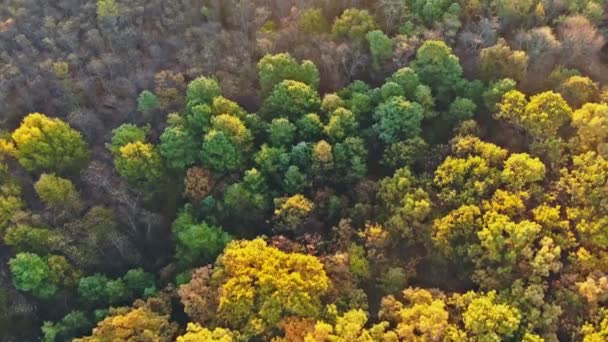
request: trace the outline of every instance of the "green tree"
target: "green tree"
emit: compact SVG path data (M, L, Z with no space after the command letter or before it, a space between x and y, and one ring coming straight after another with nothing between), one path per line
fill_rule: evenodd
M76 189L70 180L59 177L52 174L42 174L39 179L34 185L34 189L41 200L47 207L60 211L78 211L81 207L81 202L80 197Z
M203 103L211 103L214 98L221 95L221 91L220 87L218 83L215 79L202 76L195 79L189 83L187 88L186 95L186 103L194 103L198 104Z
M420 137L415 137L413 138L397 142L390 145L385 148L382 158L382 164L394 170L401 169L399 168L407 167L413 170L416 169L416 166L420 166L426 158L428 154L429 148L428 144Z
M442 41L428 40L416 51L416 57L411 66L423 84L430 86L439 102L446 104L450 101L453 96L462 82L463 70L459 63L459 59L453 54L451 49Z
M380 30L375 30L367 33L366 38L369 44L373 60L373 64L376 69L380 69L380 64L385 61L392 57L393 53L394 44L392 40Z
M354 184L364 178L367 172L367 160L368 152L363 139L356 137L348 137L342 141L335 144L333 149L334 175L336 183L341 184Z
M256 168L246 171L241 182L230 185L225 191L223 205L228 216L233 217L239 217L246 222L257 222L269 214L272 208L272 200L269 194L269 190L263 175Z
M276 85L268 97L264 102L263 107L263 112L270 117L286 116L291 121L296 121L306 114L317 112L321 105L319 94L312 88L304 83L291 80L285 80Z
M284 118L278 118L272 120L268 129L269 140L272 146L281 147L291 146L295 138L295 134L297 129L295 125L291 123L288 119Z
M57 287L50 282L50 271L46 261L38 255L31 253L19 253L9 261L9 265L12 276L14 286L18 289L23 291L30 292L35 296L42 299L48 299L53 297L57 291Z
M267 94L274 89L276 85L286 80L289 80L301 82L309 86L315 91L318 87L320 79L318 68L311 61L305 60L300 64L292 57L286 53L272 55L266 55L259 61L258 66L260 84L263 94Z
M147 90L143 90L138 97L138 111L139 111L145 114L149 114L151 112L160 108L160 103L157 97L151 92Z
M115 279L107 281L105 285L105 295L107 303L111 305L115 305L126 302L131 298L132 294L129 290L126 285L122 279Z
M375 110L374 117L376 121L374 128L383 142L389 144L417 136L422 131L421 124L424 114L424 109L417 103L408 101L403 98L397 97L393 97L378 106Z
M317 114L312 113L306 115L299 119L296 123L299 139L303 141L316 141L322 137L324 128L320 118Z
M89 158L87 146L81 134L59 119L51 118L39 113L32 113L24 118L19 128L14 131L11 136L15 146L15 155L20 164L29 171L42 170L54 171L60 174L77 172Z
M59 321L54 323L49 321L45 321L41 329L42 330L45 342L53 342L59 340L70 340L75 337L84 335L95 325L84 312L75 310L70 312Z
M195 222L194 218L188 213L184 211L178 215L172 226L172 230L176 243L176 258L182 265L189 266L193 266L205 262L209 262L215 259L232 237L219 227L211 225L205 222Z
M213 130L205 136L201 153L201 160L205 166L219 173L223 173L235 171L241 168L244 162L242 153L237 146L224 132Z
M263 145L254 157L255 163L261 172L269 179L279 183L283 174L289 166L290 162L290 157L286 150L283 148L270 147L266 145Z
M414 95L417 88L421 85L419 77L413 69L408 67L405 67L398 70L392 75L387 80L387 82L393 82L397 84L402 88L404 92L406 97L411 100L414 100Z
M106 288L107 284L110 280L104 275L98 273L93 275L81 278L79 282L78 289L78 293L80 300L87 304L96 305L103 305L107 303Z
M364 40L368 32L378 29L378 26L373 16L366 10L362 10L351 8L344 11L340 17L335 20L332 29L332 34L338 37L345 37L354 41L360 42Z
M156 288L156 283L154 275L152 273L146 272L141 268L135 268L137 269L132 269L126 272L122 279L125 283L128 289L134 293L135 295L140 296L144 293L154 291Z
M199 149L199 144L193 135L181 126L168 126L160 137L160 143L158 149L159 153L166 162L166 164L169 168L177 170L183 170L192 165L196 162Z
M351 136L357 133L358 129L358 124L353 113L349 110L343 108L339 108L330 114L328 125L325 128L325 132L332 142L342 141L344 139L348 136Z
M289 194L293 194L300 193L311 185L307 175L300 171L299 166L292 165L286 170L282 185L284 190Z
M469 99L465 98L457 97L450 105L448 112L448 121L454 123L461 122L473 118L477 107L474 102Z

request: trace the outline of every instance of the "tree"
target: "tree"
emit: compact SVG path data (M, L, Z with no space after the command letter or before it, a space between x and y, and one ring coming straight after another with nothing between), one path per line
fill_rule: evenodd
M214 226L204 222L197 223L191 215L186 212L181 212L172 225L172 230L176 243L176 259L183 265L191 266L204 262L210 262L222 251L225 246L233 237L223 231L221 227Z
M293 194L300 193L311 185L310 179L309 181L308 176L301 171L298 166L292 165L286 170L284 178L282 184L283 190L289 194Z
M447 309L446 301L442 294L428 291L428 290L416 288L408 288L402 291L405 305L399 302L394 303L395 299L393 296L384 297L381 304L380 317L395 321L396 325L394 331L402 340L410 340L418 338L425 340L449 340L458 336L463 333L453 324L449 322L450 315ZM392 309L393 302L395 307Z
M321 102L318 94L315 90L304 83L291 80L285 80L276 85L268 97L264 102L263 107L263 111L271 118L279 116L285 116L291 121L297 121L301 117L309 113L314 113L319 110Z
M111 143L107 147L114 156L118 156L120 152L119 149L129 143L140 142L145 142L149 130L148 126L143 127L139 127L135 125L131 124L123 124L117 128L112 131L112 136Z
M90 331L94 324L84 312L80 311L71 311L59 321L54 323L47 321L46 320L41 328L44 336L44 341L69 340L77 336L81 336Z
M333 150L334 158L333 156L336 183L341 184L354 184L364 178L367 172L367 160L368 152L363 139L356 137L348 137L343 141L335 144Z
M596 84L590 78L581 76L571 76L561 83L557 90L574 110L590 102L597 102L599 99L600 92Z
M414 95L417 88L421 85L419 77L413 69L408 67L405 67L398 70L392 75L390 77L386 82L393 82L397 84L402 88L404 92L406 97L411 100L414 100Z
M502 172L502 177L509 187L515 190L522 190L533 183L542 181L544 178L546 169L544 164L537 158L533 158L525 153L520 153L518 154L512 154L505 162L504 170Z
M235 241L229 244L218 259L217 264L222 271L219 275L218 282L222 289L219 300L217 315L218 320L227 326L239 330L248 336L260 335L278 325L280 320L287 315L298 317L318 317L321 309L321 296L326 293L330 283L321 263L316 257L297 253L286 253L267 245L261 238L250 241Z
M457 97L450 105L448 112L448 121L455 123L461 122L473 118L477 107L474 102L469 99L465 98Z
M42 174L39 179L34 185L34 188L41 201L48 207L56 210L69 212L70 211L78 211L81 207L81 202L79 194L70 180L59 177L52 174Z
M533 137L539 139L543 139L555 137L562 125L569 121L572 115L572 111L564 99L557 93L550 91L540 93L531 97L529 102L527 102L524 95L516 90L512 90L505 94L501 102L498 106L499 110L494 116L499 119L504 119L522 128Z
M195 342L199 341L218 342L233 342L236 338L233 333L229 330L221 328L216 328L213 330L209 330L195 323L188 323L186 333L183 335L177 337L177 342Z
M160 143L158 149L160 156L162 156L166 162L166 164L169 168L177 170L183 170L187 167L195 163L200 145L196 138L182 126L168 126L160 137Z
M573 113L572 121L572 125L577 131L576 145L583 151L596 151L605 158L608 158L608 105L602 104L587 103Z
M338 37L344 37L359 43L364 40L367 33L377 29L378 25L372 15L366 10L355 9L351 8L344 11L340 17L335 20L332 29L332 34Z
M219 173L223 173L235 171L241 168L244 162L242 153L237 146L224 132L213 130L205 136L200 157L205 166Z
M195 79L188 84L186 92L186 103L194 103L198 104L203 103L211 103L214 98L221 95L221 91L220 87L218 83L215 79L202 76Z
M107 303L113 306L118 304L123 303L129 299L133 295L131 293L122 279L113 279L115 280L110 280L106 282L105 287L105 294Z
M510 91L515 89L516 83L515 81L511 79L506 78L491 82L487 90L483 94L483 100L486 107L491 113L495 113L497 109L497 104L501 101L504 94Z
M284 118L276 118L278 119L273 119L268 128L268 133L270 142L272 146L280 147L283 146L283 147L290 146L293 142L295 138L295 134L297 129L296 126Z
M512 337L519 327L521 316L518 310L505 304L496 303L496 292L491 291L472 300L463 314L463 319L466 330L473 338L486 341L499 340Z
M115 0L97 0L97 15L99 19L101 19L113 17L117 17L119 14L119 7Z
M81 134L59 119L51 118L39 113L32 113L24 118L19 128L14 131L11 136L15 146L15 155L21 165L29 171L44 170L53 171L60 174L77 172L88 159L88 151L87 146Z
M580 329L580 333L582 336L584 342L599 342L605 340L608 336L608 310L602 307L590 323L588 320Z
M381 163L393 170L401 169L399 168L407 167L414 170L421 166L426 158L429 148L428 144L420 137L415 137L410 139L405 140L394 143L386 147L383 154Z
M383 142L388 144L414 137L420 134L421 130L421 124L424 114L424 109L417 103L408 101L400 97L393 97L378 106L373 114L376 121L374 128Z
M149 114L151 112L160 108L160 103L156 95L151 92L147 90L143 90L140 94L138 98L138 105L137 110L145 114Z
M49 299L53 297L57 291L57 287L50 281L50 270L45 260L36 254L30 253L19 253L9 261L9 265L12 276L14 286L18 289L23 291L30 292L35 296L42 299Z
M367 33L366 38L368 42L370 47L370 51L372 55L374 68L379 69L381 63L387 60L392 57L393 53L393 41L380 30L375 30Z
M491 194L497 188L500 183L500 171L489 163L489 161L480 156L469 156L465 159L448 156L435 172L434 183L440 190L439 197L446 205L457 206L464 204L475 204L485 197Z
M325 33L329 31L329 25L327 21L320 8L309 8L301 13L298 19L298 28L302 31L311 34L321 34Z
M177 332L178 326L174 323L169 322L169 316L160 314L151 310L145 306L137 308L124 308L112 309L109 316L98 323L96 328L94 328L91 336L74 339L75 342L111 341L119 340L128 341L143 340L165 342L173 341Z
M458 88L462 81L463 70L459 63L458 57L452 54L452 50L442 41L426 40L416 53L416 57L411 66L423 84L430 86L437 99L441 103L449 103L449 101Z
M184 195L193 202L197 203L211 193L215 184L215 180L210 170L199 167L192 167L187 170L184 180Z
M353 113L349 110L343 108L339 108L330 114L328 125L325 128L325 132L332 142L343 141L346 137L351 136L356 134L358 130L358 124Z
M263 94L267 94L274 89L276 85L286 80L298 81L309 86L315 91L318 87L320 78L319 73L315 65L311 61L305 60L300 64L292 57L286 53L274 55L266 55L259 61L258 65L260 84Z
M289 230L296 231L310 215L314 208L314 204L299 193L290 197L282 198L275 200L275 212L274 212L276 223L276 227L281 230Z
M163 165L159 154L156 148L152 144L136 141L138 142L129 143L119 148L119 154L115 159L115 165L116 169L121 176L125 178L131 183L137 185L152 185L161 180L163 173Z
M322 137L324 128L320 118L317 114L312 113L306 115L299 119L296 123L298 135L301 141L316 141Z
M93 275L81 278L79 282L78 289L78 293L79 297L83 302L94 305L103 305L107 303L106 286L110 280L104 275L98 273Z
M259 151L254 155L254 162L259 169L268 179L279 183L284 173L289 166L290 160L289 154L287 152L284 148L270 147L267 145L262 145Z
M346 311L343 315L335 317L335 324L327 323L319 320L314 326L312 331L307 333L304 342L321 341L387 341L396 340L398 336L393 332L386 332L389 322L381 322L372 326L369 328L365 328L368 318L368 316L364 310L358 309Z
M422 229L427 218L430 215L432 203L429 194L418 183L411 171L405 167L396 171L392 177L387 177L381 181L378 193L378 198L383 205L383 209L386 219L385 226L393 236L402 238L408 243L413 243L415 238L421 238L417 231Z
M16 252L33 252L41 254L46 254L55 248L62 242L62 238L61 234L50 229L33 227L22 224L18 224L9 227L3 237L5 245L9 246Z
M225 191L223 204L226 212L230 217L240 217L245 219L244 222L258 222L268 214L272 208L272 200L269 194L269 190L263 175L256 169L247 170L241 182L230 185Z
M141 268L137 268L135 269L131 269L125 273L122 279L129 290L133 292L137 296L141 296L142 294L146 294L152 292L156 290L156 283L154 275L152 273L146 272Z
M506 43L504 39L500 39L495 46L482 49L480 53L480 70L483 78L489 81L494 81L498 79L508 78L513 79L519 82L523 81L526 75L528 63L528 56L524 51L512 50Z

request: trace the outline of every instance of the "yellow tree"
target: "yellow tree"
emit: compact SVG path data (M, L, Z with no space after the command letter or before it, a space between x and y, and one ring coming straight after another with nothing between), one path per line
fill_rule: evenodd
M88 151L87 146L81 134L59 119L51 118L39 113L32 113L24 118L19 128L14 131L11 136L15 146L14 155L22 166L29 171L41 170L48 170L63 173L77 172L88 159Z

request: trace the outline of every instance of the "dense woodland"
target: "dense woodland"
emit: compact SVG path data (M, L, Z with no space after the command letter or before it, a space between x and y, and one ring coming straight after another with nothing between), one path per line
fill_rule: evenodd
M1 0L0 9L0 341L181 341L365 342L370 341L576 341L608 341L608 86L608 17L606 0L115 0Z

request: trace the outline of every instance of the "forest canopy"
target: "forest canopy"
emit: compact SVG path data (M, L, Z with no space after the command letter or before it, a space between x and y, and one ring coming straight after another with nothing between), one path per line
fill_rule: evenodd
M0 341L217 341L324 342L341 341L579 341L608 341L608 31L605 0L432 0L175 0L5 0L0 8L0 272Z

